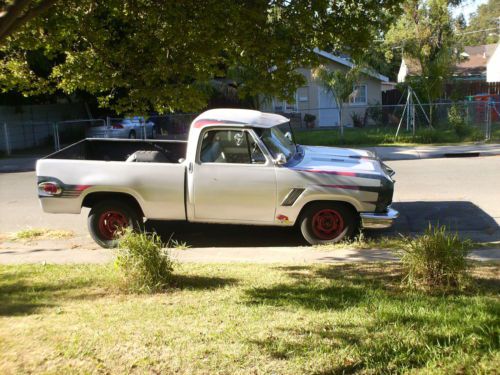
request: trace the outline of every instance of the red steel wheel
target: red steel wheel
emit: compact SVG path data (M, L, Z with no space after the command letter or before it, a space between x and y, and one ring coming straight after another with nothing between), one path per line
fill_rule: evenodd
M356 210L349 204L342 202L314 202L305 207L300 217L300 230L305 240L312 245L331 244L341 241L345 238L352 237L359 225L359 216Z
M100 215L98 224L100 233L105 239L110 240L114 239L117 232L118 231L127 227L129 220L126 215L122 212L113 210L109 210L104 212Z
M330 209L324 209L317 212L313 215L312 222L312 229L314 233L319 239L326 240L331 240L337 238L344 229L344 221L341 215L336 210Z
M118 246L119 240L117 233L123 228L131 228L134 230L141 230L143 222L143 217L136 206L127 202L116 200L105 200L95 203L89 212L88 221L88 226L90 234L97 244L105 248L112 248Z

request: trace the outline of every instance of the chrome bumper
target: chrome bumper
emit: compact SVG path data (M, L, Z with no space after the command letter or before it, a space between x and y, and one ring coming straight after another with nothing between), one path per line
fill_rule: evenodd
M363 228L370 228L374 229L387 228L392 226L394 220L399 217L399 212L389 207L388 206L387 212L383 213L360 213L361 220L361 224Z

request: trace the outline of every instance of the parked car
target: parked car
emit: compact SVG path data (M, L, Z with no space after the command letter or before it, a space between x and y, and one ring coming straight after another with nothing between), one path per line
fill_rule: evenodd
M133 117L126 117L122 119L112 119L109 125L102 125L91 127L86 131L86 137L91 138L126 138L130 139L143 138L156 138L156 129L155 124L151 121L146 121L142 116L135 116Z
M381 228L390 226L398 213L390 207L393 194L393 171L379 160L372 152L361 150L297 145L278 128L289 119L279 115L250 110L234 109L218 109L205 112L192 121L188 141L158 140L151 141L107 139L86 139L37 161L38 192L43 210L50 213L80 213L82 207L91 207L88 219L89 231L96 242L103 247L116 246L116 233L122 227L140 228L144 218L159 220L186 220L192 222L282 226L298 226L309 244L326 244L336 242L354 234L359 227Z

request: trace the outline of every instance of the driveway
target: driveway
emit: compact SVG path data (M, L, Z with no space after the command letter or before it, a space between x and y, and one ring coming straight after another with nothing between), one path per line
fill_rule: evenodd
M393 206L400 211L401 216L392 230L366 232L367 236L386 235L400 233L409 234L420 233L431 223L445 224L465 237L482 242L500 242L500 157L477 157L473 158L406 160L387 162L396 172L396 187ZM311 253L313 249L305 247L300 235L292 228L257 227L156 222L149 222L147 226L158 231L167 240L172 236L180 242L185 242L192 247L183 257L193 252L193 257L203 258L209 254L219 253L221 260L234 249L240 249L243 255L231 255L226 261L231 258L252 259L258 261L266 252L285 253L289 258L302 259L302 250ZM77 250L89 249L97 255L100 250L92 242L87 234L86 223L87 209L80 215L46 214L41 211L36 194L34 172L0 174L0 233L14 232L28 227L72 230L76 237L66 241L67 246ZM34 250L38 253L44 250L30 245L4 245L0 245L0 252L16 252ZM337 261L340 254L337 250L330 258ZM313 259L329 258L323 253ZM206 249L196 256L197 249Z

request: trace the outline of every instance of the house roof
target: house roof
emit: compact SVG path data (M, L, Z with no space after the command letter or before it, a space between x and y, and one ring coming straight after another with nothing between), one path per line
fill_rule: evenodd
M486 73L487 65L488 61L495 51L498 45L496 44L487 44L489 45L470 46L466 46L461 56L463 60L455 66L455 75L459 76L463 76L480 75Z
M453 70L455 76L474 76L486 74L487 65L488 61L495 51L499 44L487 44L489 45L468 46L464 47L464 50L461 55L462 59L458 64L456 64ZM419 61L411 58L404 57L403 62L407 68L407 74L408 76L421 74L422 70Z
M200 114L193 122L193 127L201 127L210 123L221 123L235 125L243 127L248 125L255 127L268 128L289 122L290 120L283 116L275 114L262 112L256 110L224 108L219 108L206 111Z
M345 58L337 56L322 50L318 48L314 48L314 52L319 55L327 59L348 67L351 68L355 66L355 64ZM375 71L368 69L363 69L363 73L368 75L381 81L385 82L389 81L389 78Z

